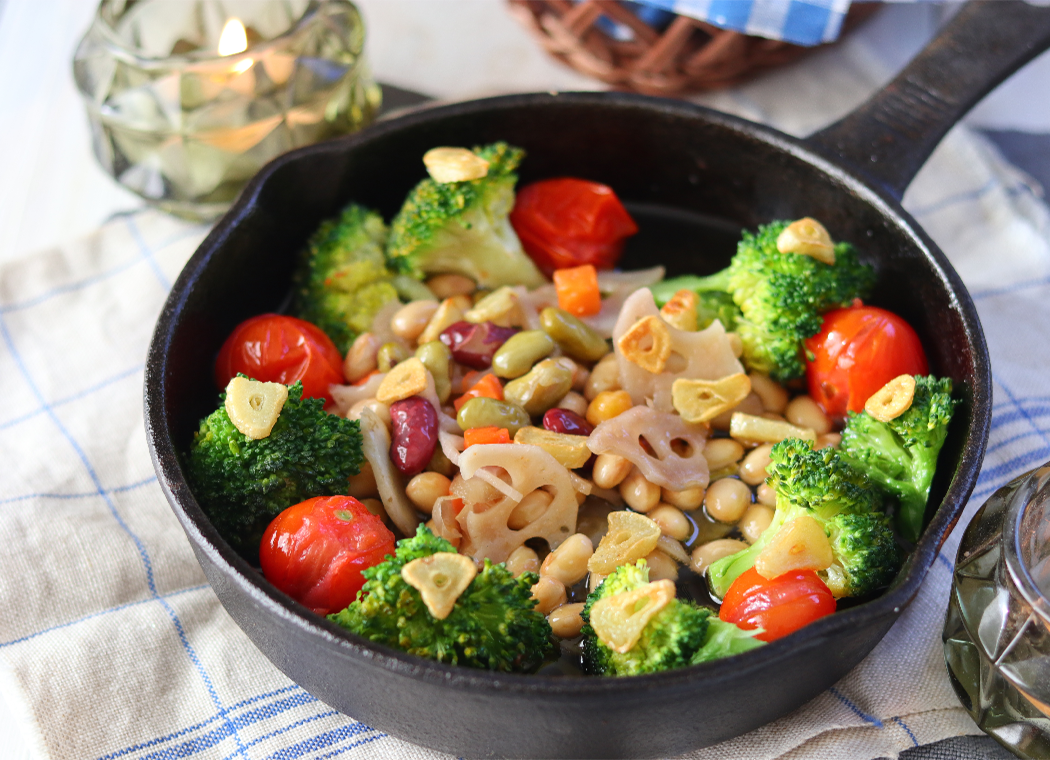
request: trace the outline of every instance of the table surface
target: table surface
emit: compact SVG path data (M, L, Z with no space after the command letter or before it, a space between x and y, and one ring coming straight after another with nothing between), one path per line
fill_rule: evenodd
M89 233L114 214L142 206L141 200L116 185L94 162L84 112L71 78L71 56L95 9L88 0L0 0L0 219L0 263ZM597 84L545 58L525 32L509 20L501 3L490 0L357 0L369 26L369 56L380 81L448 100L518 91L597 88ZM993 93L968 118L969 123L985 130L1007 158L1050 189L1050 55L1044 55ZM889 76L924 43L950 8L922 3L887 7L856 34ZM995 758L1011 756L988 739L965 738L905 752L904 758ZM13 708L0 703L0 736L6 736L5 757L30 758L19 739ZM732 91L699 99L716 107L734 97Z

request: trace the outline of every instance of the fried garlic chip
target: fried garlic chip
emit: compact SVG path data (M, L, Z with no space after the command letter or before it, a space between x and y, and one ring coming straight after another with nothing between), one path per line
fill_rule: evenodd
M386 375L376 391L376 399L382 403L389 405L393 403L422 393L427 387L427 371L421 360L415 357L411 357L393 367Z
M225 409L235 427L248 438L257 440L268 437L282 410L288 395L288 389L284 384L253 380L240 376L235 376L226 387Z
M514 437L514 443L536 445L554 457L560 464L571 470L578 469L587 463L591 456L591 452L587 445L587 437L554 432L542 428L529 426L519 429Z
M663 371L671 354L671 340L667 324L657 316L650 315L639 320L617 339L617 345L623 357L652 374L659 374Z
M699 297L695 291L684 289L680 289L660 309L660 315L669 325L686 332L695 332L698 328L698 309Z
M608 531L602 538L588 562L588 570L592 573L608 575L621 565L634 562L645 557L657 547L661 534L661 529L654 521L640 514L626 511L615 511L608 514Z
M626 653L636 645L648 623L675 598L675 587L672 581L665 579L649 583L636 589L600 599L592 608L590 614L590 623L600 641L615 652Z
M423 161L429 174L434 181L440 184L479 179L487 175L489 168L489 162L478 156L472 151L462 147L438 147L428 150L423 157Z
M784 525L770 541L756 558L755 569L764 578L771 579L793 570L826 570L833 562L833 553L830 541L821 525L813 517L802 515Z
M470 557L454 553L441 552L411 561L402 568L401 575L405 582L419 591L423 601L431 615L436 619L442 620L448 617L460 595L465 591L477 573L476 565Z
M890 381L866 401L864 408L869 415L878 421L886 423L900 416L910 408L913 402L916 384L913 376L905 374L897 377Z
M825 264L834 265L835 261L834 244L829 232L821 223L814 219L807 217L795 221L788 225L779 235L776 242L778 251L782 253L791 253L807 255Z
M690 423L706 423L740 403L751 392L751 381L745 373L737 373L717 380L681 379L675 380L672 386L672 403L683 419Z

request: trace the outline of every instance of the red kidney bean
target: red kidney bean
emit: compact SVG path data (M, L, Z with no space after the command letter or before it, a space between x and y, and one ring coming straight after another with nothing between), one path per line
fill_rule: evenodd
M518 329L501 327L491 322L477 324L461 321L452 324L440 334L439 339L449 348L453 358L461 364L479 370L490 367L493 355Z
M390 456L395 467L405 476L413 476L421 472L431 460L438 442L438 426L436 413L432 405L424 398L417 396L393 402L390 408L392 431L392 438Z
M581 416L569 410L560 408L552 408L543 415L542 425L544 429L554 432L575 435L589 436L595 427Z

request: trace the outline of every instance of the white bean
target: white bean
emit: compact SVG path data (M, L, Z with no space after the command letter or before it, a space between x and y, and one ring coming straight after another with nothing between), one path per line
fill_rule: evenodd
M568 587L573 585L584 578L588 572L587 564L594 551L590 538L585 535L578 533L571 536L545 558L540 569L541 576L552 576Z
M723 558L748 548L748 543L735 539L717 539L695 548L691 554L691 565L694 571L702 575L711 564Z
M747 508L751 503L751 490L746 484L734 478L723 478L711 484L704 499L704 505L708 515L712 518L724 523L736 523L743 515Z
M739 476L741 480L749 485L756 486L765 481L768 474L766 469L770 463L770 453L772 449L772 444L764 444L757 447L744 457L739 470Z
M799 427L812 429L819 435L830 433L832 426L831 420L810 396L803 395L791 400L785 411L785 417L791 423Z
M629 507L639 512L647 512L656 507L660 500L661 488L647 480L637 468L633 468L624 480L619 484L619 492Z
M410 302L397 311L391 319L391 331L396 335L408 341L415 341L423 331L437 310L439 305L437 301L419 300Z
M581 614L584 607L583 603L562 604L551 612L547 618L554 635L560 638L573 638L579 634L583 626L583 622Z

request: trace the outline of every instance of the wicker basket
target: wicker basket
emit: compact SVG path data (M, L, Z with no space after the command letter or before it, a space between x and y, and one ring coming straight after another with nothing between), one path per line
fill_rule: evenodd
M571 0L508 0L511 12L539 41L551 55L575 69L620 89L655 95L676 95L721 88L736 84L761 71L796 59L814 49L780 41L750 36L679 15L662 31L653 28L616 0L586 0L576 3ZM878 2L852 4L843 26L843 33L878 9ZM596 24L602 15L629 28L635 38L628 41L614 39Z

